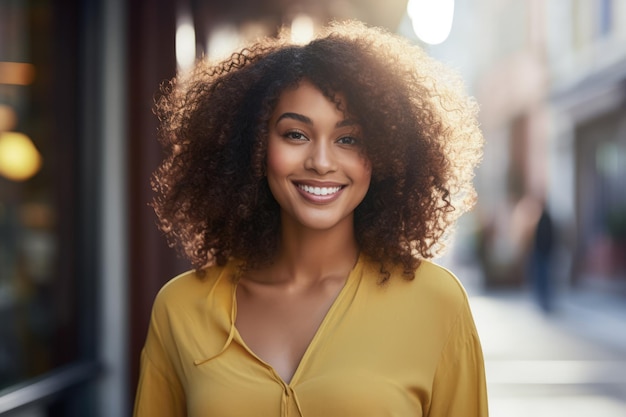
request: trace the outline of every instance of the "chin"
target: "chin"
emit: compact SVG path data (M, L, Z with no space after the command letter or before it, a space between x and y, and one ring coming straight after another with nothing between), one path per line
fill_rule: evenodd
M323 231L332 229L336 227L341 227L345 226L348 222L352 225L352 219L350 216L346 217L330 216L302 216L298 218L297 217L296 222L300 224L302 227L307 229Z

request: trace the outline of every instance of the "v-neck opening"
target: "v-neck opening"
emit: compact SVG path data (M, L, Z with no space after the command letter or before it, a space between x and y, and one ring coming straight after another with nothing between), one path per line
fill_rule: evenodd
M289 381L285 380L270 363L264 360L251 349L242 336L236 326L237 310L237 292L238 282L233 282L232 299L233 306L231 316L231 325L234 332L234 339L253 357L270 370L274 375L284 386L293 387L297 382L313 351L318 343L321 336L338 307L355 280L361 268L362 261L359 255L356 263L349 273L342 287L335 297L316 330L313 335L297 365Z

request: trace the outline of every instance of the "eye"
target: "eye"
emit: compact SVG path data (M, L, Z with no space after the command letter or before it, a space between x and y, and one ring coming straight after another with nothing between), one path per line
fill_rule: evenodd
M307 140L307 137L302 133L298 131L290 131L285 134L284 137L291 140L300 141Z
M349 136L345 136L340 138L337 140L337 143L344 145L356 145L359 143L359 139Z

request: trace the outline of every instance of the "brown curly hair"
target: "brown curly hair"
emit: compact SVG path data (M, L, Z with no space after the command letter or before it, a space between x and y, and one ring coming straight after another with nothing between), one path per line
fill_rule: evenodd
M475 192L472 183L475 168L482 154L482 136L477 123L477 105L464 92L463 85L456 74L401 37L357 22L331 23L309 43L303 46L290 44L287 32L261 40L215 66L204 60L198 62L192 71L162 85L154 110L160 121L159 138L167 154L153 175L152 186L156 194L152 204L170 245L177 246L196 268L215 263L222 265L232 258L243 261L244 268L260 266L271 260L279 244L280 208L271 193L264 175L269 119L282 92L306 79L333 101L339 92L346 100L348 114L356 116L364 135L364 151L372 166L371 185L363 201L355 210L355 235L361 252L381 264L384 281L389 275L388 268L399 264L409 278L422 259L433 258L443 247L444 239L459 216L474 204Z

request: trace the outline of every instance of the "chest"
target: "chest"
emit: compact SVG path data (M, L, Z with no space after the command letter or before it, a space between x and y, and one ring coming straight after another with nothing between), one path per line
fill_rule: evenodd
M305 292L297 294L287 294L276 291L271 291L252 293L238 289L237 296L237 315L235 324L238 332L248 348L262 360L272 366L282 379L287 382L291 380L308 348L314 339L339 293L340 288L333 288L324 290Z
M188 389L190 416L215 415L225 416L256 415L281 416L373 416L392 415L421 416L421 401L428 400L439 353L427 347L420 337L411 337L406 331L407 326L395 319L379 314L375 308L370 310L372 299L367 305L343 298L344 303L330 305L328 313L302 305L284 310L285 305L280 303L266 309L257 316L251 317L252 309L243 314L239 304L237 314L238 336L220 356L197 367L189 374ZM317 320L301 320L308 314L317 316ZM303 332L301 324L306 322L310 327L308 332ZM354 308L346 311L340 307L349 303ZM262 334L259 340L254 339L256 329ZM295 340L308 340L296 345Z

